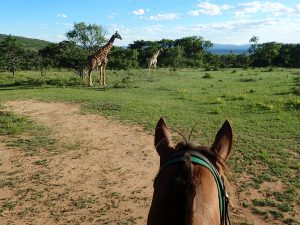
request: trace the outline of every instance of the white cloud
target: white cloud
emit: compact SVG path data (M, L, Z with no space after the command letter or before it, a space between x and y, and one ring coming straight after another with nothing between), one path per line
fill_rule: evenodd
M158 14L154 16L150 16L150 20L173 20L180 19L179 14L175 13L165 13L163 14Z
M201 14L212 15L218 15L222 14L222 11L230 10L229 9L233 7L231 6L226 4L220 5L213 4L208 2L202 2L196 6L201 9L189 11L188 14L193 16L197 16Z
M283 25L287 20L282 19L278 18L268 18L264 19L256 20L245 19L235 20L223 22L202 24L186 26L177 26L176 28L177 32L191 32L189 31L198 32L209 32L213 33L222 32L230 32L251 31L264 30L269 29L273 29L273 27L278 27L279 25Z
M145 11L144 9L138 9L131 12L135 15L142 15L146 12Z
M162 31L164 27L163 25L158 24L156 25L149 26L147 27L143 27L142 30L143 32L147 32L150 33L155 32Z
M269 14L273 16L289 16L295 14L300 14L300 5L298 5L294 7L288 7L283 4L278 2L264 1L252 1L254 2L239 3L239 7L236 7L235 14L238 17L247 17L251 14L258 13L260 12Z
M57 17L66 18L68 17L63 13L59 13L61 14L57 14Z

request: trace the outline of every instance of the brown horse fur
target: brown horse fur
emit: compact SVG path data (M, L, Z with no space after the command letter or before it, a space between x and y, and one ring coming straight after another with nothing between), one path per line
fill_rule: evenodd
M185 163L177 163L168 167L155 179L153 196L148 218L148 225L205 225L203 224L215 225L220 224L220 218L218 194L216 183L213 176L209 170L203 166L195 165L190 161L190 157L186 157ZM224 171L225 162L228 158L232 146L233 140L232 130L228 121L226 121L216 135L214 143L211 148L199 146L194 146L188 143L178 143L175 148L171 139L171 134L163 118L161 118L157 124L155 132L155 146L160 158L160 165L164 164L168 158L172 156L175 152L182 151L193 150L198 151L209 159L224 178Z
M100 71L100 85L102 85L106 86L106 76L105 72L108 61L108 54L110 51L116 38L122 40L122 38L118 32L116 31L111 37L109 41L105 45L101 47L93 54L88 57L88 65L89 85L92 86L93 86L92 80L91 73L96 67L98 67Z

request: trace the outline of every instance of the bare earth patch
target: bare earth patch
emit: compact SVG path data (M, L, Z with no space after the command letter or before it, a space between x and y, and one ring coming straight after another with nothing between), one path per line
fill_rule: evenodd
M0 205L5 209L0 215L1 224L116 224L120 225L133 224L146 224L148 210L151 202L153 179L158 169L159 159L153 145L153 136L145 133L140 126L127 126L119 122L97 115L81 115L79 105L60 103L47 103L32 101L11 101L6 103L7 110L20 114L28 116L36 122L51 129L53 138L59 141L62 145L73 146L78 145L79 147L56 154L50 154L46 151L34 156L29 156L17 149L8 147L4 144L0 144ZM257 224L264 224L260 219L256 218L237 204L235 209L231 211L232 219L235 223L242 222ZM6 141L0 137L1 143Z

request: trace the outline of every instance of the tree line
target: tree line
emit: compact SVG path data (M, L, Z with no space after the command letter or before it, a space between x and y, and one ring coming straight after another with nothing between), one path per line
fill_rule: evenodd
M209 50L213 45L211 41L203 39L201 36L192 36L173 40L169 39L163 39L159 41L149 41L139 40L135 41L127 47L113 47L110 53L109 58L108 68L115 69L146 68L147 61L155 51L161 50L158 60L158 67L181 68L202 68L206 70L217 70L221 68L256 67L276 66L287 67L300 67L300 44L287 44L272 42L258 44L259 37L253 36L250 40L251 45L247 54L230 54L218 55L212 54ZM95 24L88 25L82 22L74 24L74 28L66 34L67 40L57 43L50 43L46 46L38 50L24 47L12 37L8 36L0 41L0 71L10 71L14 75L17 70L40 70L42 75L46 69L53 68L63 68L75 70L82 78L87 66L87 56L93 52L107 41L105 38L106 32L103 27Z

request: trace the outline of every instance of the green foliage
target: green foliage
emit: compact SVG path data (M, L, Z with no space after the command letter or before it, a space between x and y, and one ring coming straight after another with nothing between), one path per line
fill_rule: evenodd
M213 46L213 44L209 41L204 40L202 37L192 36L191 37L187 37L175 40L175 46L179 46L183 48L184 54L184 58L188 59L190 59L186 61L186 66L191 67L198 67L202 65L203 58L209 48Z
M24 49L32 51L37 51L47 46L50 42L42 40L29 38L16 36L10 35L0 34L0 42L4 41L8 36L10 36L16 40L16 43L21 45Z
M18 68L19 70L22 59L23 59L24 49L21 45L16 42L16 39L11 37L12 36L8 36L1 42L0 43L0 53L1 51L0 58L0 66L3 68L7 67L6 68L13 73L14 76L15 72Z
M165 66L169 66L175 68L180 68L184 66L184 56L183 58L184 52L181 46L176 46L168 49L165 49L163 53L162 54L161 53L162 57L160 61L160 65L161 64Z
M207 51L212 45L211 41L204 40L202 37L192 36L174 40L167 39L163 39L159 41L146 41L142 40L138 41L134 41L134 43L129 45L129 49L136 49L139 53L139 66L144 67L147 65L147 60L151 57L153 53L159 49L163 49L159 57L158 66L178 68L183 67L202 67L203 65L204 58L207 53Z
M258 44L258 37L255 36L250 39L251 45L249 49L250 57L252 66L262 67L271 66L278 66L295 67L300 68L300 44L285 44L273 42L269 42L261 44Z
M74 28L68 32L66 33L67 39L74 42L78 45L90 51L98 47L103 43L106 41L105 36L106 32L104 28L100 25L94 24L90 24L88 25L83 22L78 22L80 23L74 23Z
M138 51L135 49L129 49L118 47L113 47L109 56L108 67L108 68L113 69L119 69L117 70L124 69L137 68L138 66Z
M42 62L41 66L42 68L53 67L65 68L72 69L80 75L80 77L83 77L84 72L86 68L88 51L76 45L75 42L69 41L62 41L62 42L55 44L51 44L47 46L39 52L39 53L42 58Z

